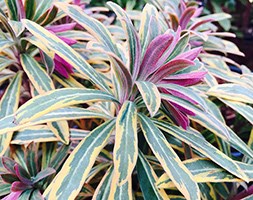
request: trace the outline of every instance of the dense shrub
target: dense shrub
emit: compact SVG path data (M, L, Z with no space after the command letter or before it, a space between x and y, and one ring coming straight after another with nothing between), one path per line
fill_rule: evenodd
M219 13L202 16L202 8L197 1L180 1L154 0L144 5L142 11L125 9L112 2L108 2L105 7L89 7L86 0L64 1L7 0L0 2L2 9L0 13L1 27L0 87L1 91L0 111L0 154L2 158L2 165L0 173L0 194L5 200L16 199L130 199L238 199L248 196L252 188L247 189L253 177L253 135L250 131L252 122L253 76L249 69L234 62L225 56L229 54L243 55L233 43L223 38L234 37L232 33L218 31L216 22L230 18L229 14ZM227 116L228 111L234 115L238 113L246 137L241 137L241 127L236 123L230 123ZM229 70L231 64L240 69L241 74Z

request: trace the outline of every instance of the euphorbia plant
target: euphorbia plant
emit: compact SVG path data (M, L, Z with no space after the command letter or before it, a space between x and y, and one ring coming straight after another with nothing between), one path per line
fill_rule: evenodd
M247 170L253 166L231 159L229 153L220 147L228 148L227 143L249 158L253 158L253 152L224 122L217 107L207 99L207 95L214 95L216 90L204 83L216 79L210 75L209 68L199 59L206 52L201 48L194 45L205 43L194 39L192 28L187 29L191 14L188 19L186 11L182 18L181 23L171 29L167 23L154 6L147 4L142 12L139 26L134 26L127 13L116 4L109 2L109 6L116 14L122 25L113 32L111 27L87 15L82 8L66 3L55 3L54 6L73 19L78 25L78 29L84 31L86 36L84 44L80 43L77 50L87 47L86 53L77 52L48 28L44 28L33 21L25 19L21 20L27 31L28 41L36 41L36 46L46 54L52 53L65 62L74 69L75 79L71 81L72 85L83 85L77 81L85 79L93 83L93 89L81 88L76 87L59 89L61 85L50 82L50 76L37 62L30 54L21 56L22 66L26 68L26 73L39 94L36 95L17 109L3 115L0 121L0 134L16 132L13 139L14 144L20 138L27 138L42 142L60 140L65 142L76 137L81 140L77 145L73 144L73 150L54 179L46 189L43 195L45 199L75 199L85 184L92 182L94 176L98 176L101 171L107 170L103 177L95 181L97 186L93 196L94 199L132 199L133 195L138 196L141 188L142 196L146 199L168 199L175 185L178 190L173 193L182 194L185 198L195 200L207 195L206 188L214 188L209 182L236 182L252 180L252 171ZM82 127L82 118L96 118L101 119L98 126L87 135L85 131L72 129L68 132L64 132L58 124L65 123L68 119L73 128ZM216 135L221 145L217 148L205 139L205 135L200 133L203 127L209 130L210 135ZM95 54L104 68L110 63L109 71L101 73L98 69L89 64ZM1 102L6 103L7 96L14 92L18 93L13 85L20 83L16 79L21 75L17 75ZM125 40L116 36L123 27ZM40 135L36 132L40 127L44 132ZM205 20L202 24L211 22L213 20ZM57 138L51 135L56 132L58 133ZM13 101L13 105L17 108L18 104ZM196 12L195 7L188 10ZM136 187L136 178L140 187ZM29 135L33 131L35 136ZM44 122L49 128L45 127ZM185 6L183 11L187 10Z

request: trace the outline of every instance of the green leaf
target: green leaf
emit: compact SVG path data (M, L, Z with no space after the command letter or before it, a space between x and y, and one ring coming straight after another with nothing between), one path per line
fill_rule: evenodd
M55 173L56 171L55 169L51 168L47 168L41 171L37 174L36 175L33 179L33 183L36 183L45 178Z
M48 91L56 89L55 88L53 82L50 77L45 71L33 57L27 54L21 54L20 58L22 66L27 75L35 88L39 94L42 94ZM69 143L69 130L68 123L65 121L60 121L56 122L48 123L48 125L56 136L57 137L64 143L67 144Z
M140 26L139 33L142 49L142 56L143 56L147 48L150 43L155 37L159 35L159 29L158 17L158 13L156 9L153 5L149 4L146 4L142 11L141 16Z
M113 167L111 166L107 171L105 175L104 174L103 178L98 185L93 196L93 199L100 200L108 200L111 188L111 184L113 172Z
M116 101L113 96L107 93L97 90L90 89L72 88L63 88L65 89L60 89L48 92L43 95L39 95L29 101L21 106L16 113L16 123L22 123L30 121L50 112L54 110L72 105L94 101Z
M192 175L189 171L183 164L175 152L172 148L167 141L165 137L162 133L154 124L150 119L143 115L138 114L142 131L150 147L157 158L161 164L165 171L182 194L188 199L197 200L195 199L200 199L200 193L197 184L193 179Z
M8 115L12 114L17 110L19 102L21 85L22 77L22 73L17 73L17 74L13 79L9 85L1 99L0 104L0 118L2 118ZM13 133L11 132L9 132L2 135L0 135L0 155L2 156L6 151L11 141Z
M161 98L160 93L158 89L155 84L151 83L152 82L137 81L136 84L141 94L146 106L148 109L151 116L153 116L156 114L160 107L161 103Z
M59 121L55 122L52 122L48 123L48 126L54 134L59 140L65 144L69 144L70 138L69 128L68 123L67 121Z
M189 129L186 131L178 127L163 121L155 121L155 123L159 128L186 143L190 145L201 153L203 154L228 171L237 177L241 178L247 182L248 178L239 166L230 158L213 146L208 142L207 142L201 134L195 130L191 129Z
M28 19L32 19L35 14L36 8L36 0L25 0L24 4L25 6L26 18Z
M25 26L34 36L40 40L36 45L43 46L43 50L45 49L44 46L56 53L67 62L73 66L77 71L86 76L88 76L89 79L96 84L102 89L110 92L110 90L106 83L104 81L101 75L92 68L86 61L82 56L75 51L63 41L55 35L51 33L39 25L31 21L27 20L22 20L22 22Z
M186 108L196 114L194 115L196 116L191 116L192 119L208 129L216 134L220 137L225 140L228 140L229 136L229 133L227 129L222 122L221 122L213 115L206 111L203 111L196 106L189 102L178 97L172 95L166 94L161 94L162 99L164 99L174 103L185 108Z
M137 161L138 152L137 125L137 110L135 104L131 102L126 101L122 106L118 114L116 121L115 143L113 152L114 172L113 180L120 186L127 182L131 176Z
M57 149L57 143L55 142L43 142L42 145L42 155L41 168L42 170L47 168L51 162L52 158L56 153ZM62 150L62 148L59 148L59 150ZM68 154L64 151L62 152L65 152L67 156ZM65 146L64 144L63 146Z
M35 1L39 3L36 6L36 11L34 17L33 16L34 21L38 20L49 8L50 10L51 5L52 7L53 0L49 0L45 1Z
M133 76L133 80L135 81L137 77L140 68L141 58L141 45L140 40L134 26L133 25L131 21L131 20L126 13L121 7L116 4L112 2L107 2L107 5L113 9L121 23L121 24L125 31L127 36L128 45L129 57L129 67L130 71Z
M42 142L51 142L60 141L60 139L56 137L52 130L47 127L49 126L41 125L36 125L38 126L34 126L27 128L26 128L14 133L13 138L11 142L11 144L17 144L21 145L24 144L28 144L34 141L35 143ZM71 141L76 140L81 140L87 136L89 132L89 131L82 130L76 129L70 129L70 139Z
M0 134L10 131L17 130L23 127L26 127L28 123L48 113L61 108L76 104L89 102L94 101L113 101L117 102L117 100L111 95L101 91L97 90L88 89L74 88L66 88L64 89L60 89L48 92L46 94L37 96L21 106L15 115L11 115L1 119L0 122Z
M33 189L27 189L25 190L24 190L20 196L19 195L18 200L28 200L29 199L30 200L31 195L33 191Z
M237 101L247 103L253 103L253 94L252 89L244 87L244 86L236 84L226 83L227 84L223 84L212 87L208 92L209 95L217 97L226 99L227 100Z
M194 180L199 183L218 182L240 182L241 180L228 172L210 160L206 158L197 158L195 159L190 159L183 162L184 164L187 168L193 175L194 176ZM161 176L157 182L157 187L162 188L170 188L174 186L166 173ZM246 170L242 170L245 172L246 174Z
M132 195L132 181L131 177L122 185L118 185L117 182L114 182L115 179L112 179L111 188L109 196L108 200L109 199L123 199L121 200L126 199L130 200L134 199L132 197L133 193Z
M159 200L163 199L167 199L162 197L166 197L168 198L164 190L159 190L156 185L157 177L157 176L151 166L146 159L142 153L142 152L139 151L138 158L137 167L136 165L138 178L143 195L145 199L149 199L151 196L153 200L157 199Z
M18 14L18 10L16 2L16 0L5 0L5 2L8 8L8 12L9 16L12 20L18 21L18 16L19 18Z
M121 58L121 56L116 46L116 44L107 28L100 22L97 20L85 14L81 8L64 3L63 3L58 2L54 4L79 24L85 28L88 32L100 42L101 42L106 49L111 52L115 54L120 58Z
M14 45L15 43L14 42L2 37L0 37L0 52L4 51L3 50L8 48Z
M104 123L95 129L83 140L82 140L70 155L64 164L61 170L53 181L49 187L49 191L45 193L49 195L47 199L73 199L77 196L83 185L99 153L103 148L106 144L109 137L115 125L115 120L111 120Z
M23 68L36 90L41 94L54 89L54 85L52 80L48 74L45 71L33 57L27 54L21 54L20 58L21 64Z
M252 124L253 124L253 108L250 106L246 104L238 102L232 101L221 99L222 103L223 102L234 110L240 114Z

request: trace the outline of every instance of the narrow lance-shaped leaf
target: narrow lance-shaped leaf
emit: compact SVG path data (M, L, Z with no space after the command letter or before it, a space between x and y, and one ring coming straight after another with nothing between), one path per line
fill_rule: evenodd
M183 130L176 126L170 124L163 121L155 121L155 123L159 128L186 143L190 145L197 150L206 156L225 169L234 175L247 181L249 179L248 178L245 174L235 162L230 158L213 146L202 137L201 137L200 133L195 130L189 129L187 131Z
M153 152L159 161L166 172L172 180L181 193L188 199L197 200L195 199L200 199L200 194L199 189L197 183L193 180L193 176L189 171L183 164L168 142L165 137L162 133L154 124L149 118L143 115L138 115L139 117L141 128L147 141Z
M108 200L109 195L110 193L112 176L113 174L113 166L111 166L107 171L103 178L98 185L93 196L92 200Z
M1 99L0 104L0 118L2 118L8 115L12 114L17 110L19 102L20 92L21 87L22 73L17 73L17 74L13 79L9 85ZM9 132L2 135L0 135L0 154L1 156L4 154L8 147L11 141L13 133L11 132Z
M148 45L155 37L159 35L159 24L157 21L158 12L154 6L150 4L146 4L141 14L141 18L139 31L139 35L141 43L142 49L142 56L143 56L146 50Z
M138 88L147 107L151 116L151 117L155 115L158 110L159 110L161 102L161 98L160 93L157 87L152 83L151 82L137 81L136 84Z
M227 171L216 164L214 163L210 160L206 158L195 158L193 159L189 159L183 162L193 175L194 176L194 180L199 183L214 182L241 182L241 179L238 178L231 174ZM165 172L159 179L157 182L157 186L160 188L170 188L174 185Z
M109 198L107 199L114 199L123 200L127 199L129 200L133 200L132 187L132 181L131 177L129 177L126 182L122 185L118 185L117 182L114 181L117 180L112 178L112 180L110 190Z
M103 148L105 146L108 139L111 133L114 128L115 120L111 120L104 123L95 129L83 140L82 140L70 155L64 164L61 170L55 178L49 187L50 190L45 192L45 199L54 199L56 200L61 199L73 199L77 196L81 189L99 153Z
M71 65L78 71L86 76L88 76L88 78L102 89L106 91L111 92L110 91L109 87L105 83L101 75L97 72L86 62L82 56L75 51L69 46L55 35L51 33L39 25L31 21L27 20L22 20L23 23L30 32L41 41L38 45L43 46L44 49L45 44L49 49L53 51Z
M149 199L151 197L155 200L155 199L159 200L164 199L164 200L168 198L164 190L159 190L156 185L156 181L158 180L157 176L151 166L146 159L142 153L142 152L139 151L138 157L137 168L137 173L143 195L145 199Z
M55 88L53 82L50 77L46 72L33 57L27 54L21 54L20 58L21 62L21 64L23 68L33 85L36 89L39 94L43 94L48 91L56 89ZM62 121L58 122L53 122L48 124L48 125L54 133L63 143L68 144L69 142L69 129L67 121Z
M194 105L190 103L189 102L175 96L174 96L167 94L161 94L162 99L164 99L183 107L184 108L186 108L192 112L195 113L195 116L190 117L192 118L197 122L204 126L208 129L212 131L223 139L228 140L229 136L229 133L227 129L224 125L224 124L220 122L217 118L209 113L210 112L203 111Z
M138 150L137 133L137 110L135 104L131 102L126 101L121 108L118 114L116 122L115 144L113 152L114 170L114 174L113 178L117 184L117 185L121 186L128 181L132 174L134 168L137 161Z
M43 95L39 95L29 101L21 106L16 113L16 123L25 123L37 118L54 110L72 105L94 101L102 100L103 101L116 101L113 96L107 93L97 90L90 89L72 88L63 88L65 89L60 89L48 92Z
M131 20L126 13L121 7L116 4L112 2L107 2L107 3L113 10L117 15L120 20L123 27L127 35L128 41L129 61L130 66L129 69L133 76L133 81L135 81L139 72L141 59L141 45L140 40L136 31L131 21Z
M242 102L247 103L253 103L253 93L251 89L243 86L241 85L228 83L226 84L218 85L211 88L208 92L208 94L213 96L223 98L229 100Z
M49 76L45 71L38 63L33 57L27 54L21 54L20 58L21 64L23 68L33 85L40 94L42 94L48 91L55 89L54 86L52 79Z
M85 28L94 37L103 44L105 48L115 54L120 58L121 58L121 56L111 35L107 28L100 22L84 13L82 9L79 7L70 5L66 3L62 3L58 2L54 4L63 11L74 20L79 24Z

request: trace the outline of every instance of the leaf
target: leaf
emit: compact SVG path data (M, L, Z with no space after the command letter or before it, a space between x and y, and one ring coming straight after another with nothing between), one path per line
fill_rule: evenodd
M149 79L151 81L155 83L160 81L170 75L185 68L191 66L189 65L194 65L194 62L186 59L178 59L176 58L172 60L165 64L155 71Z
M113 152L114 172L113 178L113 182L117 183L117 185L121 186L125 184L131 177L133 171L137 161L138 152L137 129L137 110L135 104L131 102L126 101L122 106L118 114L116 121L115 143Z
M178 42L170 55L167 60L168 61L173 59L177 56L184 52L185 49L189 42L190 35L188 34L184 34L180 39Z
M0 39L0 52L1 52L6 49L14 45L15 43L14 42L2 37Z
M107 93L97 90L90 89L72 88L66 88L62 89L59 89L45 93L45 94L37 96L21 106L16 113L16 123L23 123L28 122L50 112L54 110L72 105L94 101L116 101L113 96Z
M171 90L175 91L175 92L183 94L183 96L187 97L187 99L185 98L186 101L188 98L188 102L190 100L196 102L202 109L207 110L207 106L206 103L199 94L196 93L193 89L185 87L175 84L158 84L157 87L165 88Z
M144 7L141 14L140 26L139 31L139 35L141 43L142 49L142 56L143 56L146 50L148 45L155 37L159 35L159 24L157 21L158 12L157 12L156 8L152 5L147 3Z
M7 5L8 9L8 17L9 15L11 19L17 21L18 21L18 9L17 7L16 0L5 0L5 4Z
M25 6L26 18L28 19L32 19L35 14L36 8L36 0L25 0L24 4Z
M253 124L253 117L252 112L253 114L253 108L250 106L246 104L239 102L232 101L221 99L222 103L223 102L234 110L240 114L252 124Z
M39 2L36 6L36 11L34 16L33 18L35 22L40 17L52 6L53 0L48 0L46 1L37 1L35 2Z
M176 126L170 124L163 121L155 121L155 123L159 128L186 143L190 145L198 151L206 156L222 167L237 177L241 178L247 182L248 178L239 166L230 158L213 146L202 137L200 133L195 130L192 129L184 130Z
M104 123L95 129L83 140L82 140L70 155L64 164L61 170L57 175L51 184L52 190L45 192L48 193L48 199L73 199L77 196L83 185L87 177L89 172L95 161L95 160L99 153L106 144L107 140L111 133L114 128L115 123L113 119Z
M62 163L63 163L68 156L69 155L69 151L71 147L71 145L62 145L59 149L52 157L49 162L48 166L53 168L54 169L58 172L61 168Z
M164 34L158 36L152 40L147 49L144 56L140 67L139 78L145 79L145 78L153 72L157 70L160 66L158 63L161 64L166 61L167 58L163 58L165 52L172 43L173 41L173 35L169 34Z
M69 128L68 123L67 121L56 121L58 122L54 122L48 123L48 126L52 131L57 138L65 144L69 144L70 136Z
M223 84L215 86L209 89L208 93L209 95L217 97L226 99L227 100L237 101L247 103L253 103L253 94L252 90L241 85L236 84L226 83L227 84Z
M47 168L41 171L33 178L33 182L34 184L47 177L55 173L56 171L55 169L51 168Z
M0 118L2 118L8 115L12 114L17 110L19 102L21 85L22 77L22 73L17 73L9 85L1 99L0 104ZM12 132L8 132L1 135L0 136L0 156L1 156L5 153L8 148L12 138L13 133Z
M133 76L133 81L135 81L139 72L141 59L141 45L140 40L136 31L131 21L131 20L126 13L121 7L116 4L112 2L107 2L107 6L108 4L113 10L114 11L121 22L121 24L125 31L127 36L129 56L129 67L130 71Z
M53 156L56 154L57 150L57 144L54 142L46 142L42 143L42 155L41 168L42 170L47 168L51 162ZM59 151L63 149L61 148L66 145L62 145L62 147L58 149ZM64 151L62 152L65 152L67 156L68 154Z
M138 178L140 185L144 198L145 199L149 199L151 196L152 198L153 199L166 199L168 198L164 190L159 190L156 185L157 177L157 176L151 166L146 159L143 154L139 151L138 158L137 167L136 165Z
M98 90L75 88L68 88L64 89L60 89L53 91L47 92L46 94L37 96L21 106L15 115L11 115L4 118L0 119L0 134L5 132L17 130L28 125L28 123L48 113L61 108L80 103L86 103L92 101L109 101L111 100L117 102L117 100L111 95ZM50 101L47 100L50 99Z
M227 129L222 122L221 122L213 115L208 112L204 111L201 110L192 104L178 97L167 94L161 94L162 99L164 99L183 107L184 108L186 108L192 112L196 115L191 117L192 119L208 129L219 136L220 137L225 140L228 140L229 136L229 133Z
M20 59L21 57L21 64L23 68L33 85L36 89L39 94L42 94L48 91L56 89L55 88L53 82L50 77L45 71L38 63L33 57L27 54L21 54ZM64 143L67 144L69 143L69 130L68 123L65 121L59 121L61 122L56 122L48 123L48 125L56 136L57 137Z
M21 145L24 144L28 144L32 142L36 143L41 142L51 142L60 141L60 139L56 137L54 133L47 127L49 126L41 125L36 125L38 126L33 126L28 128L22 129L19 131L14 133L13 140L12 138L11 144L17 144ZM71 141L76 140L81 140L87 136L89 132L90 131L75 129L70 129L70 139Z
M63 59L75 68L77 71L86 76L88 76L89 79L96 84L102 89L106 91L110 91L109 87L105 83L103 79L100 74L95 71L83 58L82 56L75 51L69 46L55 35L51 33L42 27L35 23L31 21L27 20L22 20L22 22L25 26L34 36L40 40L40 44L39 42L38 45L43 46L45 46L56 53Z
M45 71L33 57L27 54L21 54L20 57L21 64L23 68L33 85L40 94L42 94L55 88L52 80L48 74Z
M24 190L18 198L18 200L25 200L30 199L31 195L33 191L33 189L27 189L25 190Z
M32 142L33 143L30 143L27 147L25 151L26 155L25 156L26 166L28 169L29 175L30 173L31 177L33 177L37 174L38 168L38 157L37 152L38 146Z
M152 117L156 114L160 107L161 103L161 98L160 93L158 89L155 84L151 83L152 82L137 81L136 84L141 94L146 106L148 109L151 116Z
M183 162L189 171L193 174L194 178L195 181L199 183L218 182L239 182L242 180L237 178L210 160L206 158L193 158L195 159L190 159ZM159 179L156 184L157 184L157 187L162 188L170 188L174 186L166 173L164 173Z
M113 166L111 166L107 171L98 185L93 196L92 200L108 200L108 199L110 192L111 187L111 183L113 172Z
M79 24L85 28L88 32L100 42L101 42L106 49L111 52L115 54L120 58L121 58L121 56L118 51L116 44L107 28L100 22L84 13L82 9L76 6L74 6L64 3L63 3L58 2L54 4Z
M110 193L108 199L126 199L130 200L134 199L131 197L133 196L132 193L132 181L130 176L127 181L122 185L118 185L117 182L114 182L115 179L112 179L111 188Z
M193 179L192 175L187 168L183 165L181 161L175 152L171 147L162 133L154 124L150 119L143 115L139 114L140 125L144 135L149 145L156 157L159 161L166 172L172 180L181 193L188 199L197 200L195 199L200 199L200 193L197 184Z
M196 11L196 8L194 7L189 7L185 9L180 18L180 19L179 23L181 27L183 30L186 29L189 22L194 15Z

